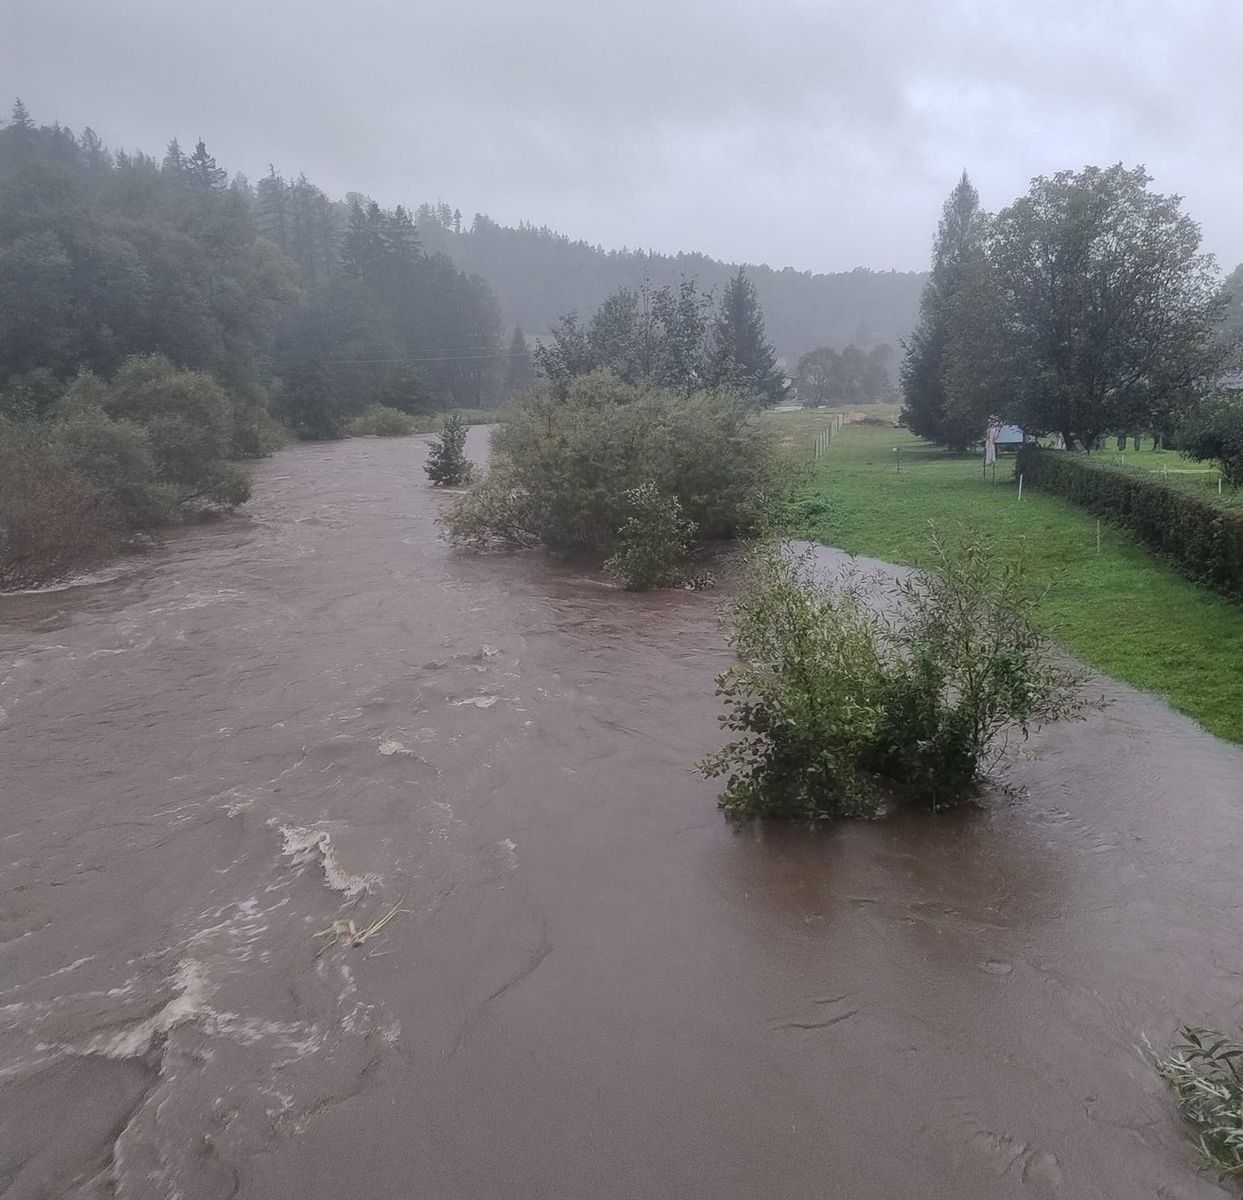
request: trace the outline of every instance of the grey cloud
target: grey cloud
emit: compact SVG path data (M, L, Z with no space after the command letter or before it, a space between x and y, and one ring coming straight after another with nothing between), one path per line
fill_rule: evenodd
M1021 193L1032 175L1091 162L1145 162L1161 189L1182 192L1208 243L1229 265L1243 257L1238 131L1243 125L1237 53L1243 42L1243 7L1234 0L1025 0L715 3L680 0L401 3L396 0L216 0L8 0L5 77L40 119L92 125L112 143L158 151L169 136L204 137L222 162L253 175L272 161L288 173L302 170L329 191L364 190L389 203L442 198L503 221L532 220L605 244L703 250L725 257L818 269L923 266L940 202L965 165L993 208Z

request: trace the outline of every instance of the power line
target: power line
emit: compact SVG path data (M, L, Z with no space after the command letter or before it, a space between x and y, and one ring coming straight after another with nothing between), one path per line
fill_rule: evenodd
M322 365L343 366L366 365L377 365L403 363L413 364L428 363L460 362L509 359L527 357L524 353L506 352L489 352L473 354L423 355L413 354L395 357L356 358L338 357L328 357L318 360Z

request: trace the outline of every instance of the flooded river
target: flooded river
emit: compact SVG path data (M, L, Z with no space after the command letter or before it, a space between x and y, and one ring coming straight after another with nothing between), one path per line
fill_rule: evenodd
M113 579L39 595L0 597L0 789L3 793L0 1012L4 1197L611 1200L615 1198L1004 1200L1011 1197L1220 1197L1226 1193L1197 1170L1144 1043L1164 1044L1181 1020L1243 1023L1243 756L1151 700L1116 687L1109 711L1035 737L1009 777L1027 792L937 820L915 814L824 830L728 828L692 762L721 742L711 680L729 661L716 620L719 592L630 595L535 558L454 555L436 536L440 497L424 485L420 440L368 440L288 449L262 465L247 515L186 533ZM389 922L359 946L321 933L351 919L359 931L392 912Z

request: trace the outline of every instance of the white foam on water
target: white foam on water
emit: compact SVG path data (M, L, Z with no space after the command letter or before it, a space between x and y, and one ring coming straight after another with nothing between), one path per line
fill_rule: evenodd
M358 874L346 871L337 859L330 832L324 829L284 825L278 825L284 840L281 852L296 866L303 866L318 860L328 887L341 893L349 899L363 892L370 893L382 881L380 876L372 873Z
M174 1028L209 1012L205 1003L211 991L204 967L197 960L186 958L178 966L172 980L177 994L156 1013L128 1029L116 1033L100 1034L76 1050L82 1055L98 1055L108 1058L133 1058L145 1054L156 1039L165 1035Z
M500 697L494 694L494 695L468 697L463 699L451 702L456 706L473 706L480 709L486 709L491 707L496 704Z
M378 753L383 756L388 757L395 755L413 757L415 752L396 739L387 738L380 741L378 748Z

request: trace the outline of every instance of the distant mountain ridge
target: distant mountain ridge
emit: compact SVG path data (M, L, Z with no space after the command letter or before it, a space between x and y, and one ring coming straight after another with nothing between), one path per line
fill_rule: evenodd
M443 204L421 206L415 214L420 240L429 253L444 252L459 269L485 278L496 294L506 320L530 334L544 333L568 310L589 316L607 296L623 286L638 288L645 279L655 286L677 283L684 275L718 295L738 267L699 253L663 254L629 250L608 250L534 225L504 226L479 213L468 227L462 224L460 214ZM917 323L919 297L928 275L924 272L875 271L864 268L828 274L747 265L763 307L769 336L790 372L801 354L823 345L841 348L851 343L864 348L887 342L897 346Z

